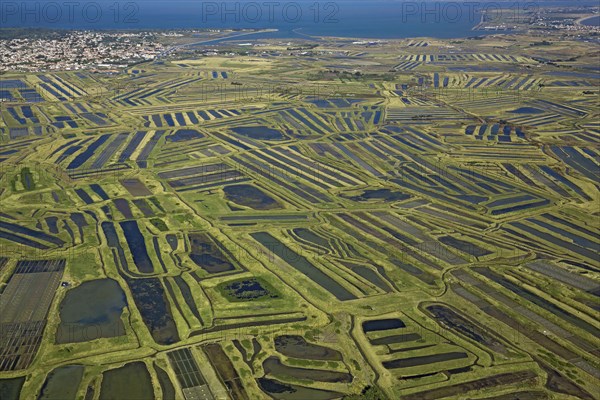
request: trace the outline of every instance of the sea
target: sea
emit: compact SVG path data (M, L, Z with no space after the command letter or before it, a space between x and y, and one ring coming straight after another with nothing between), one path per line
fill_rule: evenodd
M110 30L253 29L270 29L275 31L245 36L245 39L264 38L301 38L323 36L374 39L385 39L415 37L452 38L462 38L499 32L492 30L472 30L481 20L482 10L502 9L512 18L519 18L525 11L546 6L583 6L598 7L598 0L527 1L511 0L450 1L424 0L413 1L403 0L350 0L328 1L304 0L289 1L283 0L236 1L230 0L211 1L197 0L142 0L134 1L112 0L77 1L3 0L0 4L0 28L44 28L88 30ZM490 21L485 25L495 25Z
M584 25L589 26L593 26L600 27L600 16L593 16L582 21L580 22Z

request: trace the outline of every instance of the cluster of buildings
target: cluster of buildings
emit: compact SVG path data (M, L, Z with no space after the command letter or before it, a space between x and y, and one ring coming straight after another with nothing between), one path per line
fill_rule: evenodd
M574 19L570 19L548 20L541 19L533 23L532 26L534 26L556 30L560 30L574 32L581 32L586 33L599 32L600 30L597 26L593 26L585 25L580 23Z
M153 59L164 50L164 46L155 40L156 34L151 32L122 32L69 31L57 35L39 36L27 38L0 39L0 71L18 70L23 71L73 70L96 68L114 68L140 61Z
M559 9L540 10L531 22L531 26L539 27L543 29L559 30L580 33L600 33L600 27L596 24L588 24L584 21L594 15L597 20L599 14L596 8L591 9L586 7L579 7L573 2L574 7L570 7Z

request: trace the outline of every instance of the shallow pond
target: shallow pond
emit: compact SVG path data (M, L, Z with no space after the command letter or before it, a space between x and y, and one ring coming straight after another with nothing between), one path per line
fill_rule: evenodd
M486 255L491 254L491 252L473 243L450 236L439 237L440 242L448 246L452 247L470 255L477 257L481 257Z
M56 343L65 343L80 342L124 335L125 331L121 316L123 310L127 305L126 297L124 292L117 282L111 279L100 279L82 283L81 285L68 291L60 306L60 316L61 322L58 328L56 338Z
M283 377L291 377L295 379L321 382L338 383L348 383L352 382L353 378L350 374L341 372L317 369L294 367L283 364L278 357L272 356L263 361L263 367L265 374L270 374Z
M235 185L227 186L223 189L226 199L240 205L249 207L256 210L262 210L279 209L281 207L276 201L261 190L254 186L245 184Z
M100 396L100 400L121 400L125 399L132 400L151 400L155 398L151 377L144 363L142 362L136 362L127 364L123 367L106 371L103 374Z
M395 318L391 319L385 319L366 321L362 323L363 332L367 333L370 332L388 330L400 328L404 328L405 324L400 319Z
M176 400L176 394L175 389L171 380L169 377L168 373L158 366L159 365L154 364L154 368L159 381L160 386L162 391L163 400Z
M343 264L348 267L354 272L386 292L393 291L387 283L383 281L377 273L371 269L365 266L356 265L345 263Z
M242 301L257 300L269 298L278 298L279 296L264 282L255 278L248 279L240 280L224 284L220 289L230 301Z
M69 365L54 369L48 376L43 386L38 400L68 400L76 398L78 389L84 372L84 367L80 365Z
M260 388L262 390L273 398L279 400L327 400L338 399L344 396L340 393L316 389L308 388L296 385L287 384L273 379L264 378L260 378L257 380Z
M401 343L412 342L421 339L421 335L414 333L404 333L404 334L388 336L383 337L371 340L369 341L373 346L386 345Z
M187 141L191 140L203 138L205 136L197 130L189 129L183 129L177 131L171 135L167 137L166 141L175 142Z
M459 359L468 358L467 354L463 352L448 352L450 353L435 354L408 358L404 359L400 359L388 361L383 362L383 366L388 369L405 368L424 365L454 360Z
M21 389L25 381L25 377L18 377L20 378L6 379L0 379L0 399L5 400L19 400Z
M163 286L160 280L156 278L146 278L144 279L128 279L127 282L131 290L136 305L141 315L144 322L150 331L154 340L160 344L171 344L179 341L178 332L170 310Z
M140 230L137 221L125 221L120 223L121 228L122 228L130 250L132 254L135 265L141 273L150 273L154 272L154 267L152 261L148 255L144 237Z
M521 114L539 114L544 113L544 111L536 108L530 107L520 107L520 108L510 111L510 113Z
M267 232L259 232L251 234L253 238L270 251L282 259L291 266L328 291L340 300L349 300L357 298L354 294L350 292L335 280L310 263L306 258L294 251Z
M350 197L351 200L356 201L383 200L387 202L405 200L411 197L410 195L398 192L393 191L383 188L385 189L368 190L363 192L361 195Z
M193 262L208 273L218 273L235 270L235 266L229 261L224 253L210 237L203 233L190 233L188 237L190 241L191 249L189 257Z
M276 351L288 357L303 359L341 361L342 357L341 353L336 350L327 347L314 344L307 342L302 336L290 335L282 335L275 338L274 342Z
M236 127L231 130L236 133L253 139L264 140L281 140L286 137L279 131L265 126L254 126L250 127Z

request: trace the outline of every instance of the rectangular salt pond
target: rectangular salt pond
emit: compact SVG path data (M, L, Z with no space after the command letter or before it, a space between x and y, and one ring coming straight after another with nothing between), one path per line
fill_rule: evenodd
M254 239L267 248L271 252L279 257L291 266L328 291L340 300L350 300L358 298L342 286L332 278L310 263L306 258L295 252L270 234L266 232L258 232L251 235Z

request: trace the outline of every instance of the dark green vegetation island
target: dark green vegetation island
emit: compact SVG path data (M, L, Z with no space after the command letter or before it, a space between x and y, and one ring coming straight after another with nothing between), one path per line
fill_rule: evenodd
M197 34L145 33L141 40L121 43L146 49L148 58L118 66L68 67L56 70L6 69L0 77L0 399L165 400L276 400L598 399L600 374L599 151L600 147L598 41L558 29L528 31L525 26L519 33L505 32L467 39L401 39L369 40L336 38L254 39L249 36L212 45L198 44ZM86 33L81 41L101 40L95 34Z

